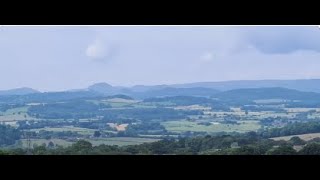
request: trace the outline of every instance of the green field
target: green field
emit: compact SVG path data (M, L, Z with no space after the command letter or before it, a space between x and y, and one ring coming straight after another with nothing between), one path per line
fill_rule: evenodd
M122 107L127 106L132 104L133 103L119 102L103 102L103 103L111 105L113 108Z
M93 129L82 128L70 126L66 126L62 127L58 127L60 128L52 127L48 127L36 129L32 129L29 131L33 131L38 132L42 130L49 131L58 132L69 131L76 132L82 135L93 135L93 134L95 130Z
M8 121L6 122L12 121L27 120L25 119L32 120L36 120L36 118L30 117L27 113L29 107L27 106L22 107L9 109L7 111L3 112L0 111L0 122L3 121Z
M147 138L142 138L124 137L116 137L112 138L108 138L92 139L83 139L90 142L94 146L98 146L103 144L108 145L116 145L121 146L132 145L136 145L144 143L149 143L158 141L161 139ZM50 141L54 143L55 145L59 145L65 147L72 145L74 142L61 139L52 139L48 140L44 139L31 139L31 147L33 147L33 144L42 145L44 142L47 146ZM27 147L27 140L23 139L22 141L21 139L22 145L23 147Z
M111 138L95 139L86 139L86 140L91 142L94 146L97 146L102 144L109 145L116 145L121 146L132 145L136 145L144 143L149 143L158 141L161 139L148 138L144 138L126 137L115 137Z
M11 115L11 114L20 112L21 113L27 113L29 107L27 106L23 106L25 107L21 107L9 109L8 110L4 112L0 112L0 114L7 115Z
M135 108L154 108L157 106L150 104L148 104L140 102L138 103L130 104Z
M111 98L113 99L108 99L104 101L109 102L122 103L120 102L125 103L132 103L130 104L135 103L139 102L140 101L129 99L115 98Z
M114 102L104 101L92 100L88 100L88 102L91 102L98 105L98 104L102 104L109 105L113 107L122 107L128 105L132 104L131 103L121 102Z
M280 103L284 103L287 101L284 99L260 99L258 100L254 100L255 103L260 104L267 104Z
M48 127L36 129L31 129L30 131L38 132L42 130L46 131L59 132L69 131L73 132L77 132L78 134L88 136L93 135L96 130L94 129L83 128L70 126L65 126L63 127ZM116 131L104 130L104 132L109 133L116 133Z
M320 133L309 133L309 134L293 135L289 136L285 136L273 138L269 138L274 140L276 141L283 140L287 141L291 139L291 138L296 136L297 137L301 138L303 140L308 141L315 138L320 138Z
M177 138L180 136L178 135L149 135L139 134L139 137L144 138L161 138L165 136L166 137L172 137Z
M204 125L200 125L195 122L191 122L183 120L181 121L171 121L163 122L162 125L164 125L167 130L171 132L186 132L186 131L203 132L213 133L220 132L243 132L254 131L259 130L260 126L257 121L241 121L241 124L237 125L227 124L213 124L208 126Z
M32 139L30 140L31 142L31 146L32 148L34 144L38 145L42 145L44 142L47 146L50 141L54 143L55 145L59 145L65 147L72 145L73 142L68 141L61 139L52 139L48 140L44 139ZM22 139L21 141L22 143L22 147L26 148L28 147L27 145L27 141L26 139Z
M120 107L126 106L128 105L132 105L137 103L140 101L132 100L117 98L112 98L114 99L100 100L88 100L86 101L91 102L95 104L99 104L101 103L106 105L110 105L115 108Z
M143 102L144 105L149 106L154 106L152 107L161 106L174 106L175 104L171 102L167 101L163 101L165 102Z
M188 106L177 106L173 107L173 109L180 110L200 110L206 112L210 111L211 109L211 107L207 107L199 105L192 105Z

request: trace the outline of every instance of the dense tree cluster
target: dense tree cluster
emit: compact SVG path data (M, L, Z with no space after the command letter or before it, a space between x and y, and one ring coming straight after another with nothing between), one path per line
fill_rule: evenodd
M300 122L289 124L281 128L274 128L263 130L260 132L261 136L266 137L276 137L283 136L296 135L310 133L319 133L320 131L320 122L314 121L312 122Z
M285 112L287 111L282 108L269 106L259 105L245 105L247 106L243 106L240 108L244 111L258 112L265 111L272 111L278 113Z
M28 113L31 116L42 119L79 119L96 118L100 117L104 122L108 122L123 123L129 123L133 122L138 119L143 121L155 119L165 120L170 119L183 119L190 115L202 115L203 111L193 110L186 111L182 110L176 110L172 108L134 108L116 109L112 109L107 105L102 103L98 104L99 105L85 101L77 100L60 103L52 103L34 106L29 108Z
M1 125L0 126L0 146L8 145L12 145L13 144L17 141L16 140L20 139L21 133L20 131L16 129L9 126Z
M53 143L47 145L35 146L29 153L36 155L127 155L125 154L132 155L147 154L158 155L182 154L189 155L300 155L320 155L320 143L310 143L304 146L301 151L296 151L291 141L287 142L275 141L268 139L261 139L254 133L249 133L239 137L233 136L217 136L213 137L209 136L189 138L182 138L178 140L172 139L166 139L156 142L138 145L122 146L124 147L104 145L94 146L88 141L81 140L68 147L63 148L59 146L55 148ZM27 154L27 150L23 149L11 149L13 150L0 151L0 154Z
M129 133L137 135L139 134L150 135L154 134L155 135L163 135L167 133L167 131L163 125L162 125L158 122L144 122L146 123L131 124L127 127L126 132L126 133L130 132Z
M203 97L184 96L169 96L171 97L153 98L148 98L143 101L146 102L170 102L176 105L181 106L185 106L197 104L210 104L217 101L207 98Z
M122 118L129 119L137 119L143 121L147 121L156 119L159 120L165 120L163 121L170 119L170 120L175 119L184 119L190 115L203 115L203 111L193 110L187 111L181 110L177 110L170 108L134 108L132 109L112 109L106 110L103 112L103 116L104 116L103 120L110 122L114 119L124 119Z
M66 118L69 119L90 118L95 117L100 108L106 108L101 105L97 105L93 103L84 101L67 101L69 102L58 103L42 104L44 105L33 106L29 108L28 113L31 116L38 117L36 118L51 119L62 119Z
M210 107L214 110L221 111L230 111L230 107L226 104L221 102L221 101L204 97L184 96L172 96L170 97L152 98L148 98L144 100L144 102L151 103L155 103L168 102L173 104L177 106L182 106L197 105L201 105Z

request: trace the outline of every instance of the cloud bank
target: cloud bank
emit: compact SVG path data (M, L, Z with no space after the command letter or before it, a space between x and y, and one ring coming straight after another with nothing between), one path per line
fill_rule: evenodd
M258 50L264 53L269 54L285 54L292 53L296 51L307 50L313 51L320 52L320 32L318 26L279 26L255 27L240 27L239 29L242 33L246 42L253 46Z
M87 57L88 57L94 60L99 60L101 61L108 60L109 57L110 59L113 53L113 48L109 45L104 40L100 39L96 39L93 43L89 44L85 52Z
M164 84L207 81L218 81L248 79L285 79L320 78L320 29L316 26L189 26L110 26L88 27L33 27L5 26L0 33L0 66L4 68L0 72L0 89L8 89L23 86L32 87L44 91L51 90L74 89L85 87L96 82L106 82L114 85L159 84Z

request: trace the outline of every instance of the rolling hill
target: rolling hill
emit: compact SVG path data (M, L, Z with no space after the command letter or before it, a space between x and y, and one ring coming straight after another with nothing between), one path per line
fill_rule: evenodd
M265 99L276 99L297 100L314 100L319 99L320 101L320 93L310 92L304 92L291 89L283 88L249 88L245 89L238 89L226 91L217 94L212 97L215 97L221 99L231 99L229 100L236 99L250 100Z
M301 91L318 92L320 93L320 79L300 79L298 80L244 80L234 81L212 82L202 82L194 83L180 84L176 84L170 85L170 87L181 88L186 88L199 87L210 88L222 91L225 91L234 89L255 88L265 88L278 87L297 90Z
M40 92L31 88L23 87L24 88L19 88L7 90L1 90L0 92L0 96L15 95L24 95L31 94L40 93Z

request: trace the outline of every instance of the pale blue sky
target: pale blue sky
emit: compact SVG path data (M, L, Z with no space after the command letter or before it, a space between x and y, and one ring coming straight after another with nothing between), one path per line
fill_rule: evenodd
M43 91L57 91L71 89L83 88L98 82L105 82L115 85L129 86L141 84L148 85L211 81L262 79L299 79L320 78L320 29L316 26L179 26L65 26L1 26L0 31L0 89L7 89L21 87L31 87Z

